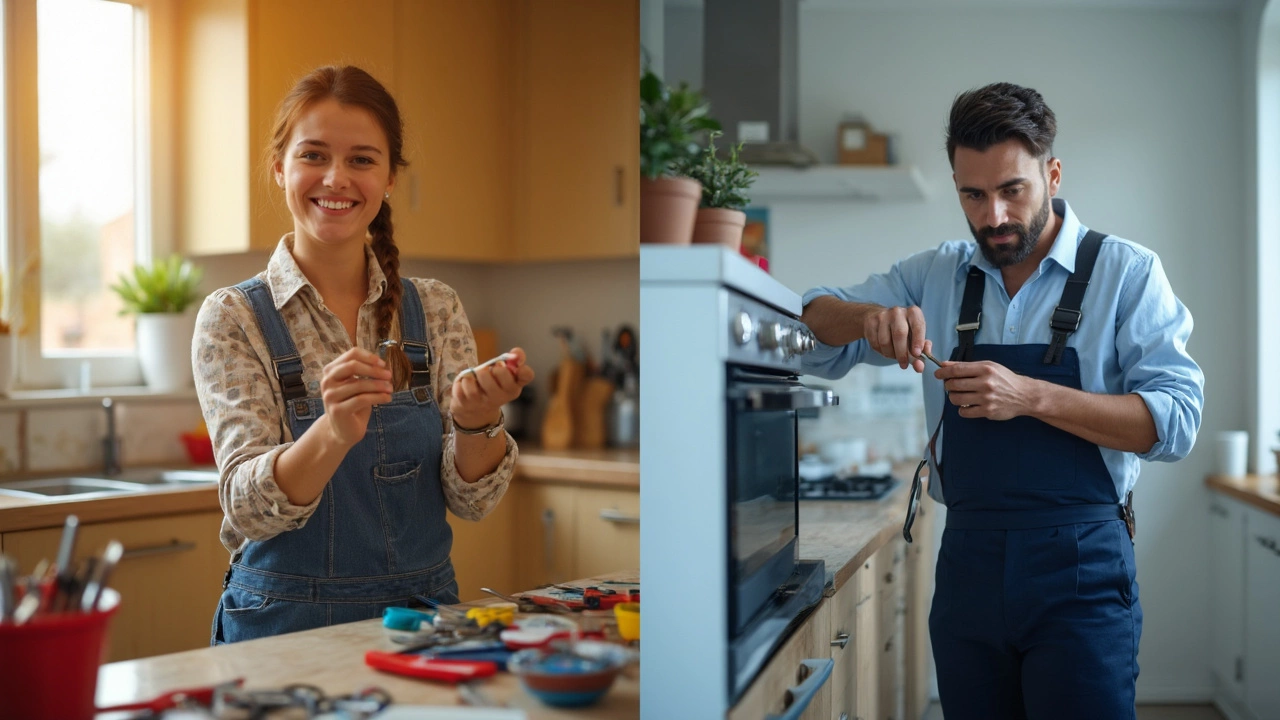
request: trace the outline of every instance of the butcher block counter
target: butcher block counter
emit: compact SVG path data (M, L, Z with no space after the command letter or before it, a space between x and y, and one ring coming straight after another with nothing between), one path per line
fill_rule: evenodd
M346 695L373 685L386 690L395 704L454 706L462 704L457 687L448 683L416 679L374 670L365 664L363 655L371 649L392 652L404 649L391 640L389 632L375 619L226 645L103 665L100 669L97 694L98 708L150 699L168 691L214 685L244 677L244 689L279 689L291 684L304 683L318 687L329 696ZM617 677L611 689L597 704L585 709L558 709L545 705L522 689L517 677L502 671L475 684L490 700L524 710L530 720L550 720L587 717L617 720L639 718L639 662L631 664ZM579 586L590 586L605 580L637 582L638 573L626 572L575 582Z
M1280 517L1280 479L1275 475L1249 475L1242 477L1234 477L1211 475L1206 480L1206 484L1210 489L1232 497L1260 510Z

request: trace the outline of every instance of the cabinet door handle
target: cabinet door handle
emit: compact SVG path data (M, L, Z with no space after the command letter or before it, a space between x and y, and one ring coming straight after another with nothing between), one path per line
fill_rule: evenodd
M1211 514L1217 515L1221 517L1228 518L1229 514L1227 510L1219 505L1215 504L1211 504L1210 509Z
M616 206L622 206L624 202L625 172L624 167L620 165L615 168L615 180L616 202Z
M837 646L843 649L846 647L850 639L850 634L841 632L837 634L836 638L831 641L830 644L833 648Z
M555 576L554 569L555 558L554 547L554 537L555 515L554 510L546 507L541 514L544 532L544 572L548 574L548 582L554 582L560 580Z
M169 543L128 549L121 554L121 561L143 557L186 552L197 548L196 543L174 540Z
M1280 556L1280 547L1274 538L1266 537L1260 535L1255 537L1260 545L1277 555Z
M625 515L618 510L610 508L600 510L599 515L601 519L611 522L621 524L640 524L640 516Z
M764 720L798 720L801 715L816 695L821 687L831 675L834 665L834 660L827 659L808 659L801 661L802 671L808 673L801 684L788 688L785 693L787 702L786 709L782 715L768 715Z

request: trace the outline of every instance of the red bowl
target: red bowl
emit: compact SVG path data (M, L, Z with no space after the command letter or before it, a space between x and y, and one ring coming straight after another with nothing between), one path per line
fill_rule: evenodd
M214 464L214 456L211 438L205 435L197 435L190 433L184 433L180 436L184 444L188 457L193 465L209 465Z

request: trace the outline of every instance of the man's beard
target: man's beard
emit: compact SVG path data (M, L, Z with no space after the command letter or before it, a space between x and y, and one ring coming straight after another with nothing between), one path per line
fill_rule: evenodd
M1006 223L994 228L989 227L979 231L969 222L969 227L985 258L995 267L1000 268L1015 265L1026 259L1034 250L1040 236L1047 224L1051 211L1050 199L1046 191L1042 207L1033 218L1029 227L1015 223ZM1018 235L1018 241L1011 246L994 246L989 243L989 239L994 236L1012 234Z

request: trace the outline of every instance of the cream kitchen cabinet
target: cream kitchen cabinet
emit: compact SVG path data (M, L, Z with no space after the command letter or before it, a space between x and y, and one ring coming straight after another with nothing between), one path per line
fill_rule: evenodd
M1210 660L1216 686L1232 703L1244 700L1245 591L1245 506L1229 498L1213 494L1209 504L1210 546L1210 586L1212 590L1212 644Z
M905 713L905 639L904 627L906 572L906 543L899 535L876 552L876 586L878 621L878 654L877 658L878 710L876 717L885 720L903 720Z
M1276 621L1280 608L1280 517L1251 507L1246 509L1246 539L1244 553L1245 605L1244 672L1246 705L1257 719L1280 718L1280 685L1275 681L1280 674L1280 622Z
M222 580L230 558L218 539L223 514L217 511L155 518L81 525L76 546L76 558L99 554L110 539L122 542L125 552L109 583L121 594L121 604L111 623L107 663L209 646L212 616L222 591ZM41 559L56 559L62 528L48 528L4 533L0 538L4 553L17 561L21 572L28 574Z
M453 534L451 557L459 589L459 600L468 601L492 597L479 589L488 588L505 593L522 589L515 586L515 529L519 492L513 486L490 514L478 521L464 520L448 512L447 519Z
M639 569L639 489L596 488L538 481L520 483L515 537L516 580L520 589L530 589L556 583L618 571Z

